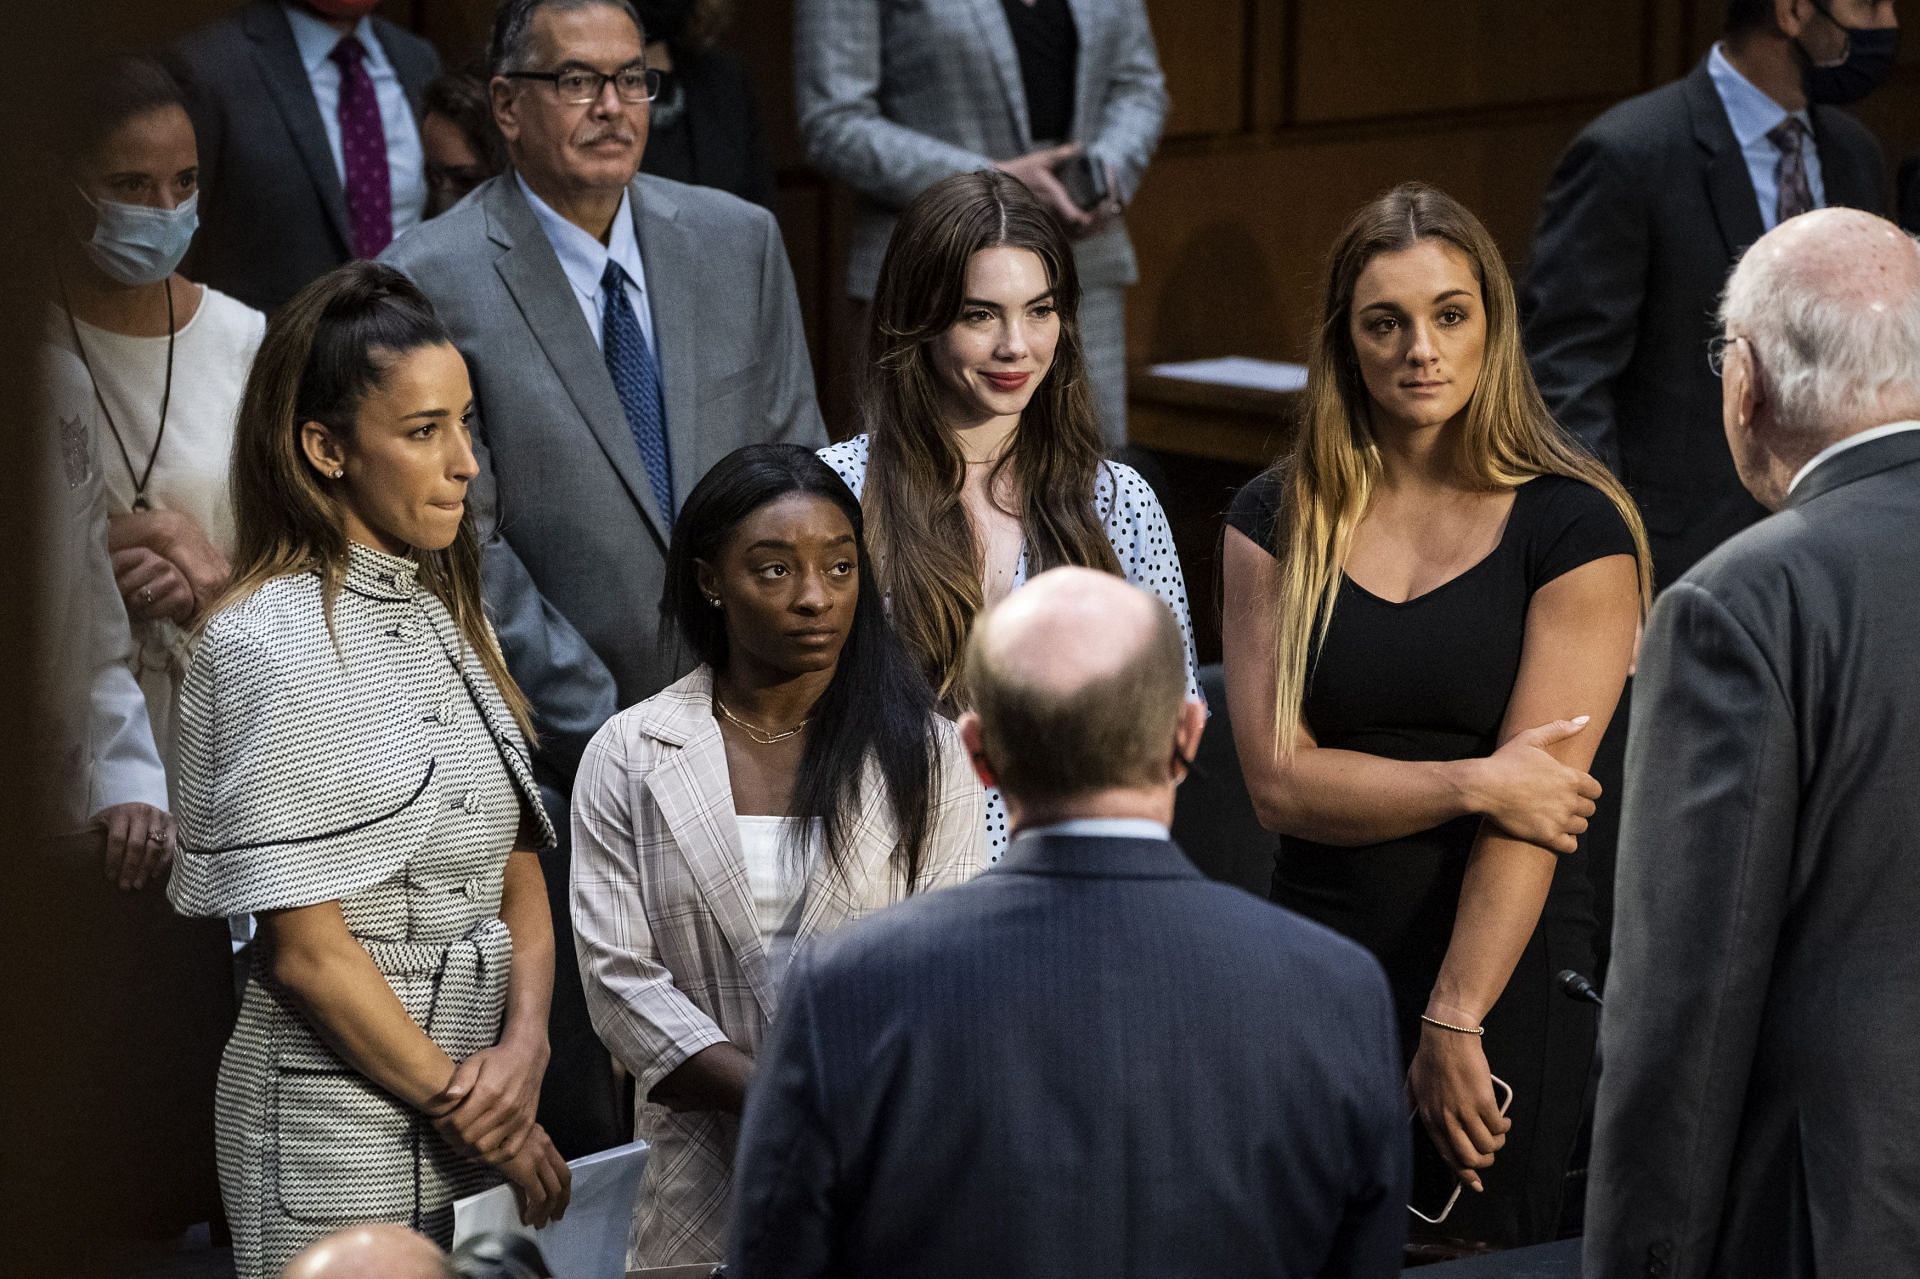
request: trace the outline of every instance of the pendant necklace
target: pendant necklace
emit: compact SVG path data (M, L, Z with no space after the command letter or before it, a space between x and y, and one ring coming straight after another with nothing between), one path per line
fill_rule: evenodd
M810 722L811 716L803 719L791 729L776 733L760 728L741 719L728 709L716 694L714 702L724 717L744 731L754 741L763 745L771 745L794 736L802 731Z
M94 394L134 486L133 511L145 511L151 509L146 493L164 438L170 404L177 330L170 277L163 281L167 298L168 332L167 360L159 420L154 443L143 470L136 469L125 440L104 399L80 335L63 277L59 277L63 306L74 347L88 375Z

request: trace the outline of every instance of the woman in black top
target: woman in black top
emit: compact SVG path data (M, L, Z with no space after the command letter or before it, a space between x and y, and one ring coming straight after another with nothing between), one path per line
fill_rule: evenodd
M1554 973L1589 963L1593 922L1583 860L1575 854L1599 789L1584 770L1622 692L1650 577L1640 520L1621 486L1548 417L1521 352L1511 283L1496 247L1473 215L1441 192L1409 183L1357 213L1332 253L1300 435L1293 453L1237 496L1225 535L1225 660L1235 742L1262 823L1282 834L1273 898L1362 942L1383 962L1396 995L1413 1100L1433 1144L1469 1189L1437 1234L1506 1246L1552 1238L1594 1036L1592 1011L1553 992ZM1491 1075L1512 1086L1512 1106L1503 1117ZM1446 1201L1444 1193L1413 1205L1434 1216Z

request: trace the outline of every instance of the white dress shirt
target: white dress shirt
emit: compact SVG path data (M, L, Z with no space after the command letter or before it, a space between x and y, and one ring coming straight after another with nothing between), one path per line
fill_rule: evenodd
M1775 169L1783 153L1766 135L1791 114L1806 128L1802 158L1815 208L1826 206L1819 154L1810 114L1805 108L1791 113L1740 73L1725 56L1722 45L1716 43L1709 57L1708 70L1747 165L1765 230L1772 230L1777 223L1778 183Z
M1815 455L1796 472L1788 487L1789 494L1815 469L1832 458L1850 449L1877 439L1920 429L1920 419L1887 424L1860 432L1833 443Z
M1148 819L1108 818L1080 818L1019 830L1019 836L1059 836L1115 839L1122 838L1169 840L1171 837L1169 827Z
M558 213L540 198L517 172L514 177L554 251L576 295L596 345L603 345L602 328L606 298L601 284L608 260L618 262L628 278L628 299L636 314L648 346L659 360L645 282L645 272L634 230L630 192L624 192L605 245Z
M391 196L392 229L394 238L421 221L428 197L424 151L413 109L393 66L374 31L370 17L361 19L350 32L365 49L364 65L374 86L386 146ZM341 79L340 67L329 57L344 35L301 4L287 3L284 8L315 99L342 187L346 180L338 115Z

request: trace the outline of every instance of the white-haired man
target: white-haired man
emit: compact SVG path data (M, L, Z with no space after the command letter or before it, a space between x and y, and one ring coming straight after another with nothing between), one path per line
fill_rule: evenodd
M1920 1051L1920 709L1920 246L1888 222L1857 211L1827 210L1792 218L1759 240L1735 268L1721 308L1725 430L1744 486L1774 515L1722 545L1661 596L1645 636L1629 740L1613 959L1601 1038L1603 1063L1588 1206L1586 1273L1611 1276L1911 1275L1920 1227L1920 1093L1911 1080Z

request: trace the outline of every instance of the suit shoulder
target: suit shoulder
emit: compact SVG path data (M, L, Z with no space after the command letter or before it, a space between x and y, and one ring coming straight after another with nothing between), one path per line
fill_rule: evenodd
M1683 139L1690 131L1685 81L1681 79L1618 102L1594 119L1577 134L1573 146L1585 146L1611 154L1638 156L1665 149L1677 139Z
M692 218L703 234L725 231L730 228L764 234L771 228L777 236L777 223L768 209L716 188L693 185L654 175L644 173L637 176L641 207L670 207Z
M190 92L197 90L218 92L221 78L232 73L232 68L248 59L249 40L241 22L246 10L242 9L226 15L180 36L161 53L162 60Z
M1251 954L1281 956L1300 968L1316 983L1334 983L1362 988L1376 988L1384 998L1388 990L1381 965L1365 947L1324 925L1240 888L1206 880L1195 887L1209 926L1238 931Z
M411 58L435 67L439 65L439 55L434 45L423 37L389 20L376 15L373 19L374 27L379 41L390 57Z
M1816 115L1816 128L1822 137L1857 155L1877 171L1884 166L1884 153L1878 138L1864 123L1847 111L1837 107L1821 106L1814 108Z
M476 248L487 241L487 216L481 197L488 184L512 180L510 175L503 174L489 180L451 209L431 219L418 223L404 232L379 255L379 260L411 276L415 273L449 269L471 274Z

